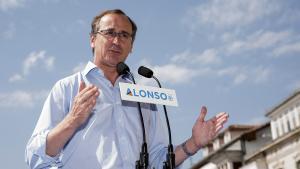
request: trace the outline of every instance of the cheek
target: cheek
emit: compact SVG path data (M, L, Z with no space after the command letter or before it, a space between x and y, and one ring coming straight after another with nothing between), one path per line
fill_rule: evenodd
M128 45L127 47L126 45L126 51L127 53L131 53L132 51L132 45Z
M106 49L108 49L109 44L102 42L96 41L94 44L94 46L95 50L101 52L101 53L106 51Z

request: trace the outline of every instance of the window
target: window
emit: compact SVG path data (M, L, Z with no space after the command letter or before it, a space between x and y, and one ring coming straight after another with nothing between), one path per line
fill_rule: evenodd
M234 162L233 165L233 169L239 169L242 165L242 163L240 162Z
M213 152L213 146L214 145L210 144L208 146L208 150L209 154L211 152Z
M220 139L220 145L221 147L224 143L224 136L221 136Z
M287 117L287 125L288 131L289 131L293 130L291 129L291 125L289 119Z

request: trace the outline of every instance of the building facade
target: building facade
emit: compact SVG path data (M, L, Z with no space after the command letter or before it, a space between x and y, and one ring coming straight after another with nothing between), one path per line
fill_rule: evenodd
M266 116L270 121L262 125L244 126L246 125L234 125L230 126L221 133L210 143L203 148L203 158L191 168L196 169L275 169L300 169L300 90L294 93L266 113Z

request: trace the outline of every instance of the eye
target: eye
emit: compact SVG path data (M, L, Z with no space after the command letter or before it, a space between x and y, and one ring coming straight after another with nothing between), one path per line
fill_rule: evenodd
M123 38L128 39L130 36L130 34L126 32L122 32L121 35Z
M105 35L112 36L114 36L115 32L111 30L107 30L106 32L105 30Z

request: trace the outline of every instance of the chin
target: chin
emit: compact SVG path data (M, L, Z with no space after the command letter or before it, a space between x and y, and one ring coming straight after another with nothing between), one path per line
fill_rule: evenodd
M116 67L119 62L117 62L113 61L115 62L105 62L105 65L109 67Z

